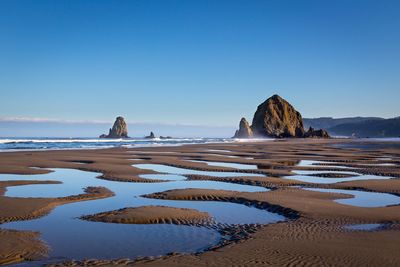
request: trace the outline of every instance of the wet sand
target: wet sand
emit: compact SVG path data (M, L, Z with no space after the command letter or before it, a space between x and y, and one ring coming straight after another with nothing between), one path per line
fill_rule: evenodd
M145 163L160 164L209 171L239 171L233 168L213 166L200 162L190 162L194 160L258 165L258 169L239 170L243 172L261 174L261 177L212 177L204 175L188 175L188 179L199 180L213 180L244 184L257 185L273 189L266 192L238 192L222 190L192 189L173 190L151 194L145 197L154 198L184 200L205 200L234 202L274 211L286 215L289 221L262 226L248 239L233 243L194 255L171 255L155 259L139 260L134 264L156 266L263 266L267 265L278 266L314 265L325 266L400 266L400 257L397 252L400 245L400 206L369 208L358 207L340 204L333 200L353 196L334 193L325 193L294 188L290 186L301 186L338 189L351 189L400 195L400 149L375 142L373 149L354 148L352 140L309 140L297 139L270 141L266 142L189 145L178 147L155 147L151 148L62 151L0 153L0 173L31 174L46 172L30 167L53 168L71 168L102 173L100 178L105 179L132 182L156 182L153 180L140 178L139 175L156 173L150 170L134 168L132 164ZM71 201L87 200L91 197L108 197L110 192L105 193L98 189L98 193L88 192L79 197L70 197L54 199L42 198L32 198L28 200L22 198L0 197L0 222L25 219L46 215L52 207ZM353 168L359 173L394 177L386 180L361 180L327 184L322 184L298 181L287 176L294 175L296 170L323 170L327 173L334 170L346 172L331 166L296 166L302 160L321 160ZM1 231L5 238L1 238L0 263L34 258L44 254L45 250L37 238L38 234L6 231ZM344 227L350 224L369 224L377 222L386 226L378 231L350 231ZM72 263L95 265L103 264L116 265L132 265L134 260L111 261L99 259ZM4 193L5 187L22 185L28 182L0 182L0 193ZM350 144L352 148L345 148L336 144ZM334 173L325 178L332 179ZM383 165L379 163L385 163L394 165ZM18 246L11 246L17 242Z
M4 230L0 229L0 265L7 264L16 263L22 261L27 261L40 258L45 255L48 251L48 247L43 243L39 241L40 233L19 231L8 230Z
M141 206L143 207L129 208L125 208L118 210L83 216L80 218L85 220L112 223L137 224L155 224L166 223L170 224L199 225L211 223L211 218L208 213L198 211L193 209L169 207L165 206Z

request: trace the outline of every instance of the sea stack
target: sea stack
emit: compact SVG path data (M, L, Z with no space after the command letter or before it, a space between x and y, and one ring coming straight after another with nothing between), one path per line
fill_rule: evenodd
M120 117L117 117L115 122L114 123L113 127L109 129L109 133L108 135L104 134L101 135L100 138L129 138L128 136L128 132L127 125L123 117L119 116Z
M154 133L152 132L150 132L150 135L144 137L147 139L155 139L156 138Z
M328 138L330 137L326 130L321 129L319 130L315 130L311 128L307 131L305 131L301 114L288 102L278 95L274 95L258 106L253 118L251 127L244 118L241 119L239 127L235 134L235 138L269 137L272 138L304 138L308 137L319 138Z
M253 132L249 124L245 118L242 118L240 121L239 126L239 130L236 131L234 136L232 137L235 138L252 138L253 136Z
M302 116L291 104L278 95L274 95L258 106L253 118L252 127L255 135L260 136L264 136L277 138L294 137L303 137L305 132L304 130Z
M330 138L329 133L324 129L314 130L314 128L310 127L309 126L309 130L305 133L305 137L311 138L315 137L316 138Z

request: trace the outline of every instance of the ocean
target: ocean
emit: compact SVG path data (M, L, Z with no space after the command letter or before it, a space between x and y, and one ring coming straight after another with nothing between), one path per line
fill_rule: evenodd
M38 150L50 150L73 149L95 149L104 148L123 147L130 148L135 147L158 146L176 146L186 144L222 143L233 142L235 139L227 138L184 138L162 139L157 138L153 139L138 138L118 139L81 138L0 138L0 152L11 151Z
M157 138L153 139L137 138L116 139L96 138L52 138L48 137L38 138L0 138L0 152L15 151L42 150L82 149L95 149L119 147L131 148L136 147L159 146L177 146L187 144L223 143L250 141L254 142L272 140L267 138L263 139L244 139L222 138L179 138L163 139ZM400 145L393 142L400 142L400 138L361 138L359 139L351 139L355 142L333 145L336 146L362 148L365 146L374 146L397 147Z

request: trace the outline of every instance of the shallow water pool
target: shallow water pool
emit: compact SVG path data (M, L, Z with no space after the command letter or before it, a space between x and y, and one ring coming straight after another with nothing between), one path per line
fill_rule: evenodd
M41 239L51 247L49 258L63 257L76 259L91 258L117 258L164 255L170 252L184 252L188 253L200 251L218 243L221 237L218 231L212 228L168 224L130 225L83 221L79 219L80 216L113 210L128 207L134 207L148 205L161 205L174 207L191 208L208 212L216 224L223 225L259 223L265 224L285 220L283 216L243 205L225 202L205 201L175 201L145 198L140 195L175 189L194 188L221 189L252 192L257 191L268 191L265 188L245 185L210 181L178 181L154 183L139 183L119 182L97 179L98 173L67 169L53 169L53 173L34 175L0 175L0 180L59 180L63 184L29 185L8 187L7 196L24 197L56 197L82 193L85 186L104 186L113 191L116 195L112 197L103 199L73 203L59 206L48 215L35 220L13 222L0 225L2 228L9 229L37 231L41 232Z
M210 166L223 167L227 167L242 170L254 170L258 169L257 165L251 164L250 164L230 163L226 162L204 161L206 160L188 160L191 162L205 163Z
M329 184L349 181L364 180L382 180L391 179L392 177L357 173L353 171L349 171L345 170L349 167L337 166L333 163L329 166L325 166L313 165L319 163L326 163L322 161L303 160L296 166L302 166L323 167L328 168L326 167L342 168L346 171L340 171L318 170L293 170L295 175L288 176L284 176L283 179L290 179L299 181L304 182L325 184ZM321 177L311 175L313 174L322 174L324 173L344 174L353 175L350 177L336 178L326 177Z
M239 172L230 172L208 171L196 170L185 168L176 167L160 164L135 164L131 166L142 169L152 170L156 172L163 173L175 174L184 175L202 175L216 177L238 177L245 176L254 177L258 176L259 177L264 175L260 174L249 173Z
M303 188L303 189L312 191L332 193L336 193L353 195L353 198L337 199L333 201L343 204L361 207L383 207L391 205L395 205L400 204L400 197L392 194L361 191L355 190L345 190L333 189L311 188Z
M357 231L369 231L376 230L383 226L382 224L357 224L355 225L348 225L344 227L345 229Z

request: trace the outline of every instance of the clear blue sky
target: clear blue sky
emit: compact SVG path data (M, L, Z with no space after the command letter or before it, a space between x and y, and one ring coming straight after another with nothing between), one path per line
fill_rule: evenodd
M258 104L275 92L290 101L306 117L334 116L339 117L359 115L391 117L399 115L400 81L400 1L353 1L343 0L287 1L283 0L267 1L193 1L144 1L80 1L0 0L0 86L1 94L0 117L33 117L74 120L100 120L113 121L116 115L122 115L131 121L215 125L237 125L240 117L245 116L250 119Z

